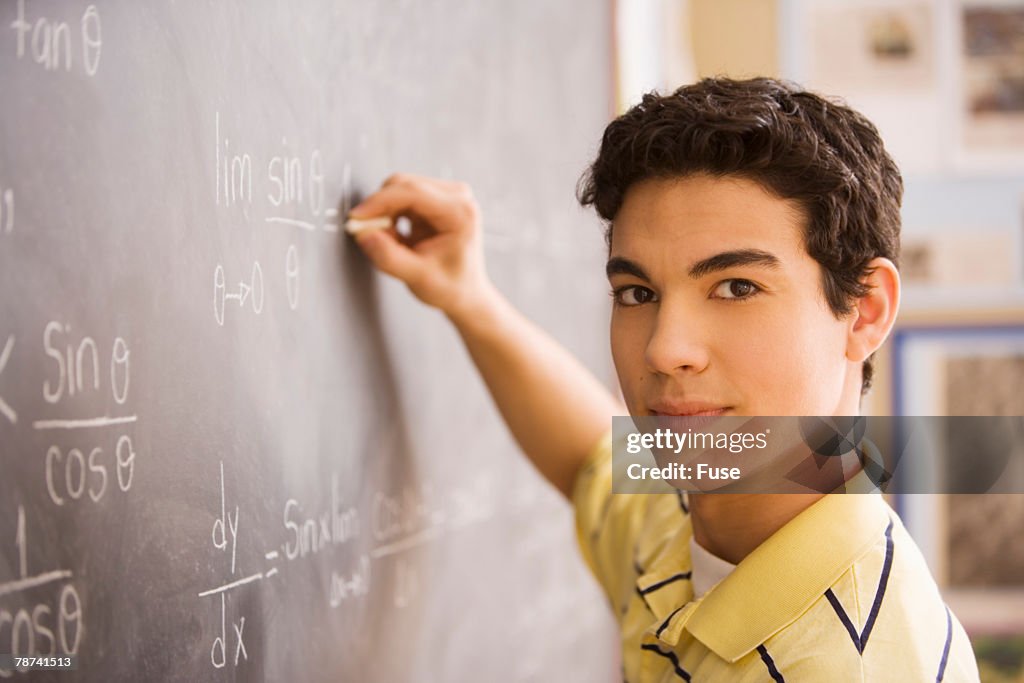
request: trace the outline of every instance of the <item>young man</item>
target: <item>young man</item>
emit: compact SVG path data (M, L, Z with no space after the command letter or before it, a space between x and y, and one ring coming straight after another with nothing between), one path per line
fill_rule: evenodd
M556 343L510 307L486 278L477 207L465 184L396 174L351 213L355 217L408 216L414 229L407 239L393 231L358 233L356 241L379 269L403 280L420 300L444 311L457 328L514 436L539 470L574 503L582 553L610 600L622 633L624 679L628 681L976 681L979 677L969 641L942 599L917 548L892 510L876 495L779 495L701 494L688 497L611 494L610 416L624 411L610 393ZM872 124L850 108L778 81L711 79L660 97L652 94L607 127L599 155L578 189L581 203L594 206L608 225L608 275L614 294L611 335L614 362L629 415L856 415L871 378L871 358L893 326L899 301L898 252L902 180Z

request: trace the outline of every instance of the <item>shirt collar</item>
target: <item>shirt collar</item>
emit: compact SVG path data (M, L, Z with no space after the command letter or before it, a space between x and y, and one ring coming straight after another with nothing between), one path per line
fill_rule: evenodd
M688 513L671 536L658 547L651 549L640 547L639 552L645 559L644 566L648 568L640 574L636 582L637 592L645 602L659 625L676 609L692 600L693 594L690 580L692 571L688 540L692 535L692 523Z
M692 532L689 521L667 542L650 567L637 581L637 587L657 619L647 631L671 647L677 644L684 629L726 661L735 662L799 617L861 557L865 554L884 532L889 520L888 507L877 494L833 494L825 496L795 517L742 560L732 572L704 597L691 603L692 591L688 581L669 590L669 586L644 595L645 589L677 573L690 570L688 539Z

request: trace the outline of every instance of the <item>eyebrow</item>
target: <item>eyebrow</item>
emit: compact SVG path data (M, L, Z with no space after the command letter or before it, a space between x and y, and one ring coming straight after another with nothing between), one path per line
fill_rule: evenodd
M738 266L752 265L768 269L776 269L781 265L779 259L769 252L756 249L739 249L719 253L699 261L691 266L688 271L689 278L698 279L712 273ZM640 265L629 259L622 257L611 257L606 264L606 274L609 279L616 274L627 274L649 281L651 280Z

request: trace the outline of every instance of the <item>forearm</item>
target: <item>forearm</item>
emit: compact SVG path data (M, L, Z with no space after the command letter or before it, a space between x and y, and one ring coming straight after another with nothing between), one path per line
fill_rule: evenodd
M505 421L519 445L541 473L566 496L570 496L576 475L587 454L610 427L612 415L623 414L625 410L606 387L584 366L552 337L520 313L495 289L489 288L476 304L458 313L449 314Z
M356 231L355 240L378 269L405 282L420 301L444 311L455 325L514 438L541 473L569 497L581 463L610 425L610 416L625 413L611 394L587 369L551 337L519 313L492 285L485 273L479 211L469 187L462 183L395 173L348 215L353 219L409 217L411 229L405 236L392 229Z

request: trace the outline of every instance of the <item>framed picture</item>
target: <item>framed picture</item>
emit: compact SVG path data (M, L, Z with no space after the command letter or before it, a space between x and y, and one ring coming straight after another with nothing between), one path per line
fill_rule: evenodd
M828 84L839 92L885 91L903 93L910 89L926 90L934 86L937 73L933 6L929 0L889 0L885 2L846 2L813 0L807 7L809 57L807 67L807 77L810 82Z
M955 88L955 133L958 165L964 169L1011 170L1024 169L1024 0L960 0L955 7L955 43L958 47L957 69L951 82Z
M933 172L943 167L949 154L940 143L947 118L935 114L945 110L942 88L943 64L940 58L940 12L935 0L783 0L781 5L786 34L780 48L784 74L819 92L840 96L852 106L866 115L880 130L890 153L905 172Z
M822 92L839 94L874 122L883 135L890 153L905 172L921 173L996 174L1024 170L1024 0L779 0L785 31L781 47L783 74Z
M895 504L954 609L972 635L1024 632L1024 544L1019 543L1024 520L1024 495L999 494L939 495L898 495ZM893 415L1024 415L1024 311L1012 311L986 322L952 324L939 322L902 324L892 335L889 356L891 409ZM1024 443L1019 443L1018 461L1024 457Z
M904 230L901 240L900 271L903 288L901 306L904 311L923 311L956 308L1024 306L1024 230L1021 225L1006 226L963 226L937 227L927 230Z

